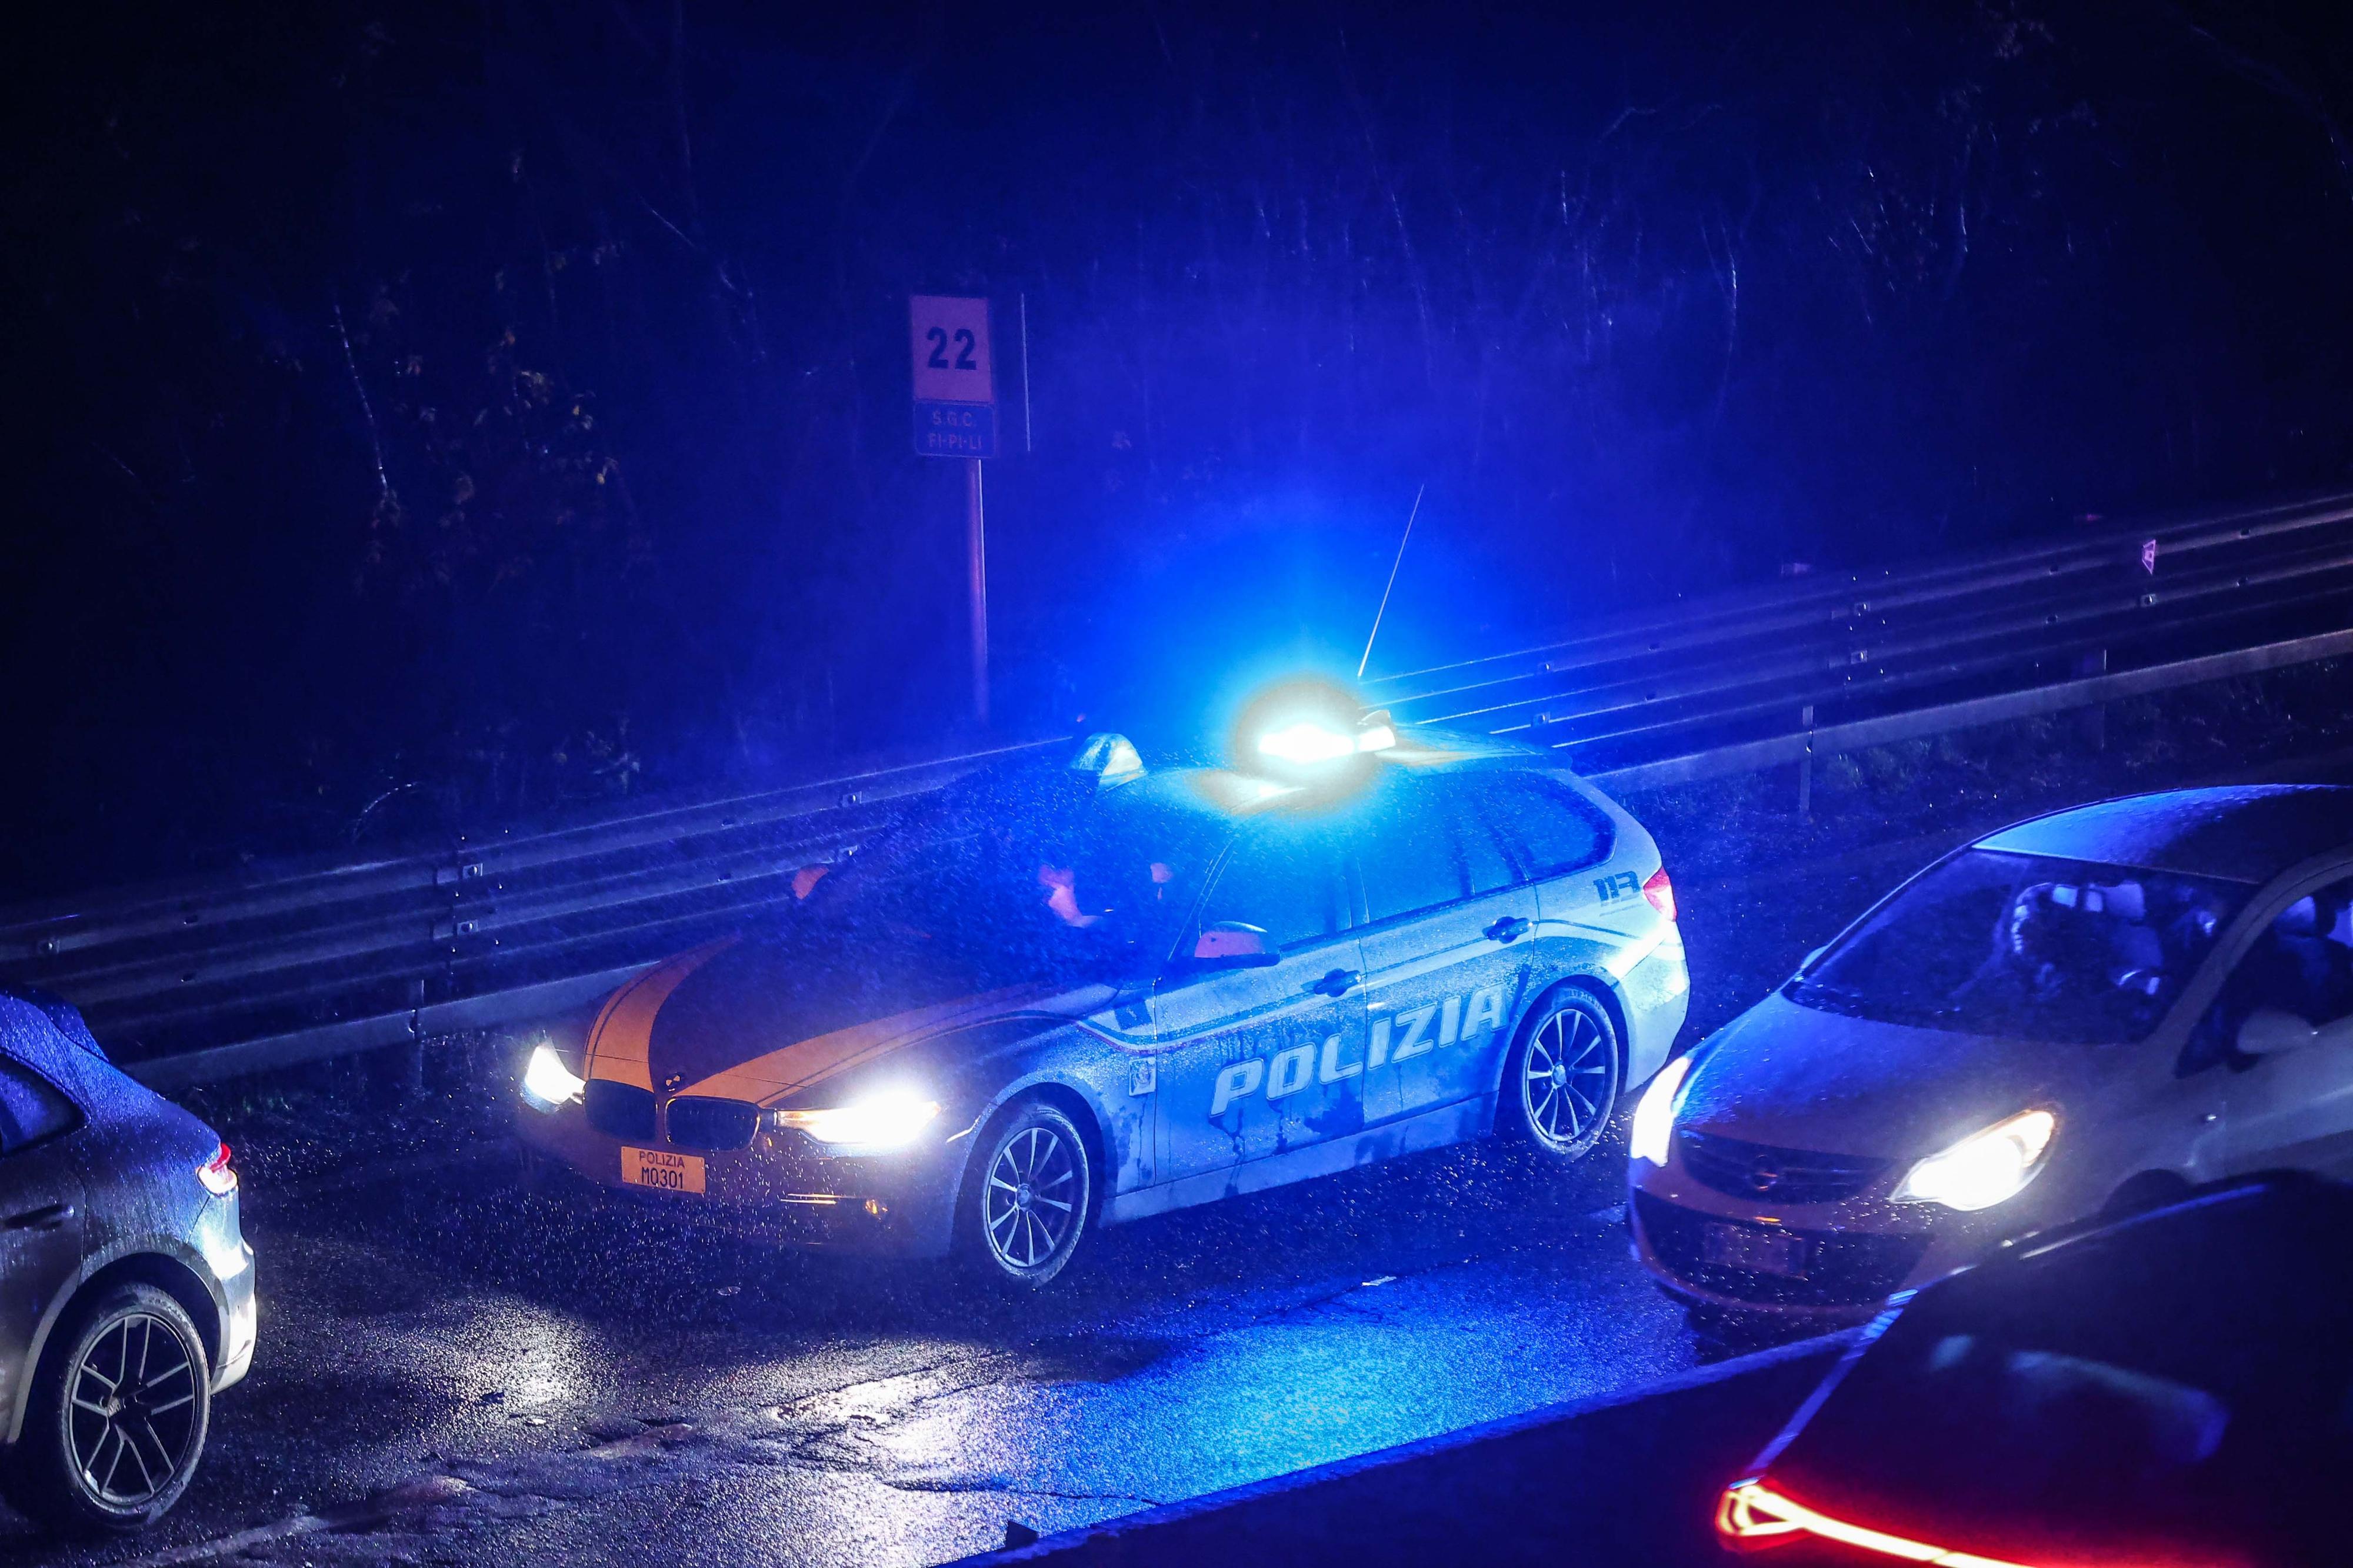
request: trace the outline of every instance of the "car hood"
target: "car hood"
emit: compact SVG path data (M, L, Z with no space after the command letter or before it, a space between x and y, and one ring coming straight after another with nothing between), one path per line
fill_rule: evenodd
M1777 1147L1898 1159L1931 1153L2019 1110L2041 1105L2064 1112L2081 1102L2115 1058L2116 1047L2021 1041L1878 1022L1802 1007L1777 993L1725 1027L1700 1047L1677 1115L1677 1124Z
M867 944L828 944L730 938L659 964L609 998L589 1033L586 1075L632 1083L659 1092L770 1101L894 1048L988 1021L1030 1016L1045 1026L1104 1008L1113 996L1111 986L1039 983L981 991L965 990L953 973L908 954L881 952Z

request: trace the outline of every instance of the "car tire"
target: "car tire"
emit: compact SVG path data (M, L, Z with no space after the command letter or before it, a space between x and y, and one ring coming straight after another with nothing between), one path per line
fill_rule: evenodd
M1507 1138L1564 1163L1579 1159L1592 1149L1609 1125L1621 1089L1623 1058L1615 1025L1608 1009L1590 993L1571 985L1553 992L1525 1018L1504 1072L1497 1116L1498 1127Z
M70 1309L52 1334L31 1387L21 1436L7 1456L6 1493L18 1510L60 1532L85 1535L136 1531L160 1520L182 1495L197 1468L208 1429L211 1368L202 1338L181 1302L153 1285L125 1282Z
M1029 1099L1018 1102L992 1123L977 1147L977 1159L966 1184L959 1227L963 1251L969 1265L995 1282L1032 1289L1043 1288L1065 1270L1081 1245L1092 1213L1094 1172L1086 1144L1069 1116L1046 1100Z

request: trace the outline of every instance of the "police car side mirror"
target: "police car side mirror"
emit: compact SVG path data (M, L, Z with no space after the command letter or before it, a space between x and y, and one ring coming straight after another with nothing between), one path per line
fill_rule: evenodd
M2295 1049L2314 1042L2316 1030L2301 1017L2280 1009L2260 1008L2252 1013L2240 1027L2236 1042L2239 1051L2250 1056L2263 1057Z
M1220 967L1259 967L1279 963L1279 954L1272 951L1265 930L1237 921L1216 921L1203 928L1196 941L1191 956L1196 965Z

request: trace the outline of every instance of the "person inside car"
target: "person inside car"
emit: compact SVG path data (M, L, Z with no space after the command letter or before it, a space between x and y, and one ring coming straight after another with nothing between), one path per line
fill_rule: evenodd
M2042 881L2021 889L2010 900L1995 927L1992 955L1964 989L1983 987L2031 1008L2073 999L2091 984L2110 983L2116 943L2115 926L2141 910L2137 888L2112 911L2110 895L2118 890Z
M2215 1002L2194 1030L2185 1052L2183 1071L2224 1062L2242 1070L2258 1059L2239 1050L2236 1037L2249 1016L2261 1007L2290 1012L2316 1027L2353 1014L2353 950L2335 936L2353 897L2353 886L2337 884L2295 902L2274 920L2231 973Z
M2297 900L2274 921L2232 976L2231 987L2242 1018L2256 1006L2273 1006L2296 1015L2316 1027L2353 1013L2353 952L2332 935L2346 910L2347 889L2337 886Z

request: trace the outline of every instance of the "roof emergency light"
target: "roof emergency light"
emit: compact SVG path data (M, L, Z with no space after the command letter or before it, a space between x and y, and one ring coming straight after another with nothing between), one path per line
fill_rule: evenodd
M1098 787L1108 788L1142 776L1145 771L1137 750L1126 737L1115 732L1100 732L1090 735L1069 766L1071 772L1094 775Z
M1372 756L1398 746L1398 737L1387 710L1367 711L1356 693L1339 683L1317 677L1303 677L1263 689L1243 705L1229 732L1229 754L1237 772L1323 791L1346 789L1369 782Z
M1369 725L1350 733L1316 720L1298 720L1261 733L1256 744L1261 754L1302 766L1394 748L1397 742L1393 728L1386 723Z
M1301 765L1331 761L1356 753L1355 740L1331 728L1311 721L1301 720L1261 733L1256 743L1261 754Z

